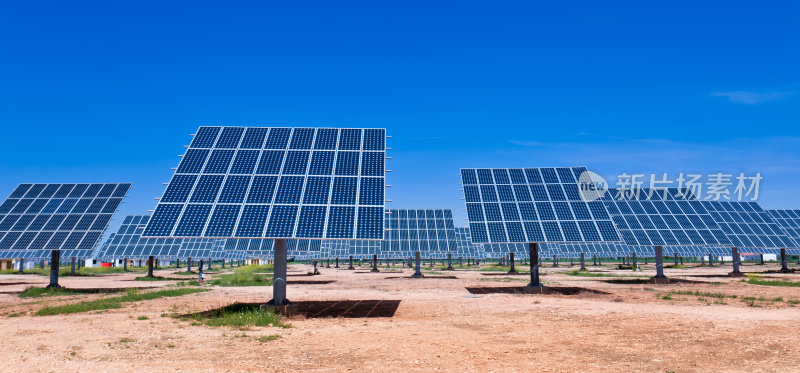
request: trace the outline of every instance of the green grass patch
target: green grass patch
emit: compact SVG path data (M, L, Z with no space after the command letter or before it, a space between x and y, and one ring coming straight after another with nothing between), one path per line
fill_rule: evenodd
M45 307L36 312L35 316L42 316L77 313L90 311L114 309L122 308L124 303L130 303L145 300L149 300L167 297L174 297L201 292L208 291L208 289L188 288L180 288L142 293L135 289L129 289L126 295L114 297L109 297L100 299L53 307Z
M773 286L796 287L800 287L800 282L796 282L783 280L765 280L760 276L756 275L748 274L747 279L743 281L749 284L768 286Z
M0 270L0 274L19 274L21 273L17 270L13 269L7 269L5 270ZM27 273L27 270L26 272L23 273Z
M668 294L660 297L662 298L660 299L665 300L672 300L673 298Z
M262 342L266 342L276 340L281 338L281 336L276 334L272 334L274 335L261 336L256 338L257 341Z
M248 265L250 266L238 267L231 273L222 274L214 277L215 278L207 282L208 284L216 286L228 287L247 286L273 286L273 279L271 274L267 274L273 272L273 265Z
M174 274L179 275L197 275L197 272L189 271L181 271L179 272L174 272Z
M146 316L140 316L136 319L140 321L146 320L150 319Z
M584 271L579 270L571 270L566 272L562 272L563 274L572 276L589 277L640 277L644 278L649 276L639 275L619 275L608 273L604 273Z
M191 280L187 281L180 281L173 285L166 285L169 286L181 287L192 286L201 286L201 283L197 280Z
M195 315L191 317L195 322L214 327L227 326L243 327L248 326L270 326L287 328L291 325L280 323L281 317L282 316L269 309L262 309L260 306L235 303L231 305L220 309L218 309L204 315Z
M12 313L7 316L7 317L11 318L20 316L25 313Z
M67 289L63 288L46 288L30 287L18 295L21 298L36 298L48 296L76 295L80 293Z
M136 340L134 339L127 338L124 338L120 339L119 343L129 343L136 342Z
M722 299L727 298L737 298L737 295L727 295L719 293L704 292L696 291L670 291L669 294L682 295L689 295L701 297L716 298Z

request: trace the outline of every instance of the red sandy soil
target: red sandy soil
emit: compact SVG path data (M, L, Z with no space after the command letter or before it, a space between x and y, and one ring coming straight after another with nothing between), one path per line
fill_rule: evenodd
M29 286L45 286L48 278L35 275L0 275L0 357L3 371L103 371L126 372L161 371L433 371L520 371L571 372L576 371L725 372L800 371L800 306L789 301L800 301L800 287L780 287L753 285L728 277L693 277L689 275L724 275L732 269L726 266L666 270L667 276L698 282L664 285L607 283L621 278L576 277L558 273L578 268L563 266L559 268L544 268L543 282L548 285L578 287L606 292L602 294L584 292L576 295L470 294L466 287L525 286L526 276L487 276L477 271L438 272L433 275L456 275L458 279L386 279L413 273L366 273L367 267L357 271L321 267L319 277L290 276L289 280L335 280L329 284L289 285L288 296L292 301L350 300L397 300L401 303L392 318L286 318L292 328L262 327L238 328L198 326L166 315L173 313L190 313L214 309L238 302L265 302L271 298L271 287L214 287L211 292L137 302L115 310L52 316L31 316L44 305L71 303L105 296L96 294L28 299L21 299L15 294ZM61 277L61 285L71 288L108 288L164 286L172 282L133 282L139 274L117 274L92 277ZM651 264L641 272L615 270L610 266L588 268L618 275L650 276L654 272ZM742 268L749 273L778 269L773 263L767 266L749 265ZM676 294L682 291L699 291L730 296L725 298ZM769 277L800 281L800 274L764 274ZM289 274L307 273L311 266L293 264ZM160 269L156 275L177 277L174 269ZM279 334L278 340L259 342L256 337ZM745 296L764 300L747 301ZM24 311L23 316L7 317Z

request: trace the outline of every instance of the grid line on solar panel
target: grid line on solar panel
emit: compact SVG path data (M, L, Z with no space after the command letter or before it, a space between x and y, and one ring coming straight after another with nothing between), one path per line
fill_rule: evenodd
M559 168L461 169L461 176L472 237L475 243L579 242L615 242L621 240L600 201L587 202L582 199L578 187L577 178L588 169L584 167Z
M0 250L88 250L95 246L131 185L127 183L113 183L109 184L20 184L0 206Z
M655 191L645 188L630 191L622 191L611 187L603 196L601 200L626 245L631 246L729 246L731 242L699 201L691 194L672 188Z
M381 226L384 197L385 129L267 128L257 131L252 126L244 130L228 130L234 127L201 127L181 161L154 213L154 218L145 231L145 237L201 237L238 238L379 239L383 236ZM262 224L247 223L247 229L240 229L246 213L253 213L253 206L267 206L256 217L267 220ZM252 132L252 138L237 143L234 138L248 136ZM256 137L264 137L263 145L259 146ZM191 204L209 206L203 209Z
M734 247L751 249L772 248L800 248L796 242L792 240L759 204L754 202L720 201L701 201L702 205L710 214L713 219L727 236Z

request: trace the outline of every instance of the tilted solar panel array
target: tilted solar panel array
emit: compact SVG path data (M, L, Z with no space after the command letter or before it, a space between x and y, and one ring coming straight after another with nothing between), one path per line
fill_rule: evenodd
M223 250L226 240L222 239L200 238L186 238L182 239L176 256L180 259L192 258L196 260L202 260L211 258L212 251Z
M473 243L472 240L470 231L468 227L455 227L456 239L458 250L458 256L466 258L481 258L484 256L482 245Z
M670 246L730 246L730 241L700 201L696 200L694 196L686 190L670 189L661 190L639 189L627 191L612 188L603 196L602 200L625 244L629 246L651 246L655 245Z
M765 210L776 224L780 227L785 234L796 243L800 243L800 210ZM800 250L796 249L786 250L793 255L797 255L800 254Z
M51 258L51 251L45 250L0 250L0 259L22 259L31 261L50 260ZM60 257L62 262L70 262L72 258L81 259L87 259L92 257L93 250L65 250L60 252L61 256Z
M582 252L587 256L610 257L618 257L630 255L633 251L637 251L637 254L653 255L653 250L646 247L629 247L622 243L610 242L602 242L598 243L547 243L540 245L539 257L551 257L554 255L559 258L570 257L579 257Z
M578 177L586 171L585 167L561 168L461 169L461 175L473 242L482 243L577 242L612 242L620 239L601 201L586 202L582 199L578 186Z
M349 241L343 240L325 240L321 242L322 247L322 251L326 253L331 258L347 258L350 254L349 248L350 246Z
M144 233L146 237L284 238L331 239L381 239L383 234L385 151L386 129L286 128L268 127L200 127L158 204L154 214Z
M710 201L701 201L704 207L719 225L734 247L741 248L800 248L797 243L793 241L758 203L754 202Z
M447 209L389 209L385 219L385 236L380 251L397 253L399 259L414 255L416 251L420 251L422 257L429 258L444 258L449 253L454 254L458 253L454 223L451 210Z
M20 184L0 207L0 250L90 250L94 248L130 187L130 183L114 184Z
M161 259L168 259L177 258L182 239L168 238L142 238L142 230L150 219L150 215L129 215L124 219L117 232L111 235L98 254L98 258L107 259L145 259L151 256Z

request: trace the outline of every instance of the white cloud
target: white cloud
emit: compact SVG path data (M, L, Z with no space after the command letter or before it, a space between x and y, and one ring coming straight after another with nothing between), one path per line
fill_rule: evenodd
M713 97L726 97L730 102L735 103L753 105L768 101L777 100L781 99L793 93L794 92L762 92L740 91L731 91L727 92L714 92L709 95Z

